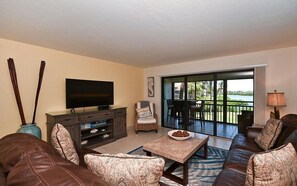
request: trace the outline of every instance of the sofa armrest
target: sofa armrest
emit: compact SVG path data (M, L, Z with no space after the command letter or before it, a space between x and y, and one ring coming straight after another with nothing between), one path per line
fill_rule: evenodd
M257 135L258 136L260 134L263 128L255 127L247 127L247 138L251 139L255 139Z
M0 185L6 185L6 176L1 167L0 168Z
M91 149L85 148L83 147L78 151L79 161L80 166L87 168L87 167L84 161L84 155L91 153L100 154L102 154L98 152Z

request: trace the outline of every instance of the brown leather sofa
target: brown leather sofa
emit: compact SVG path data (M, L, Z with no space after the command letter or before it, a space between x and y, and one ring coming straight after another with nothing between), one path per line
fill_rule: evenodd
M79 153L81 165L76 165L69 161L61 157L51 144L45 142L29 134L11 134L0 139L0 185L8 185L15 186L26 185L30 186L35 185L53 185L57 186L61 185L78 186L86 185L95 186L108 185L89 170L84 167L83 155L91 150L84 149L84 151Z
M255 153L265 151L259 147L255 142L255 137L261 132L262 128L256 128L248 127L246 135L242 134L238 134L234 139L229 150L229 152L223 166L223 169L217 177L213 185L216 186L235 186L245 185L246 173L247 166L249 158ZM292 143L297 152L297 114L288 114L281 118L283 123L283 127L281 132L277 139L273 148L276 148L284 144Z

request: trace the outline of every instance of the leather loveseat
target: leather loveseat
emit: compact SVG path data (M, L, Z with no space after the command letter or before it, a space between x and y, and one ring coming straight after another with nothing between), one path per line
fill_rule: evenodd
M23 134L17 133L8 135L0 139L0 185L8 185L15 186L26 185L30 186L35 185L70 185L77 186L88 185L92 186L103 185L108 185L96 175L84 167L83 155L90 151L88 150L79 153L80 157L81 166L73 164L73 163L61 157L52 145L41 140L29 134Z
M262 128L258 128L248 127L246 135L242 134L238 134L234 139L230 147L229 152L223 166L223 169L217 177L213 185L218 186L235 186L245 185L246 173L247 168L249 159L253 154L264 151L257 145L255 141L255 137L261 132ZM284 144L292 143L297 152L297 114L288 114L281 118L283 125L281 132L278 137L273 148L276 148Z

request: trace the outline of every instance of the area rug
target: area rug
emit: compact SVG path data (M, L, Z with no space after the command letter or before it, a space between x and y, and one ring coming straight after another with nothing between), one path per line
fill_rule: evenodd
M227 155L228 151L226 150L210 146L208 146L208 159L204 159L194 155L189 161L189 179L188 177L189 182L188 186L211 186L213 183L216 177L220 172L222 169L223 164ZM145 155L145 153L142 148L142 145L141 147L134 149L127 154L144 155ZM161 181L162 182L171 186L178 186L181 184L178 184L162 176ZM182 177L182 169L183 168L179 167L172 173L180 177ZM172 161L170 161L166 160L166 163L165 168L169 167L171 165ZM203 149L202 149L195 154L199 155L203 155Z

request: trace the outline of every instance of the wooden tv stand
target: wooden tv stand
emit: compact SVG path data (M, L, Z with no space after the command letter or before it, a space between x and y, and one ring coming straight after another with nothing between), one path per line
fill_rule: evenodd
M112 142L116 140L127 136L126 123L126 107L116 107L106 110L99 110L81 111L73 113L69 111L50 113L46 113L47 119L47 141L50 142L51 138L51 133L53 126L57 123L62 124L69 132L75 144L79 148L84 147L93 148Z

